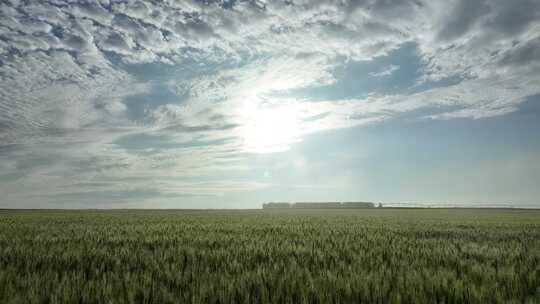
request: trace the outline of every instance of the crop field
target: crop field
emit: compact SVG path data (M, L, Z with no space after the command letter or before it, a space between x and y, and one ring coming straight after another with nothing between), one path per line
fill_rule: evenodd
M375 208L350 210L175 210L33 211L0 210L0 303L540 303L540 211L529 210L443 209L398 209Z

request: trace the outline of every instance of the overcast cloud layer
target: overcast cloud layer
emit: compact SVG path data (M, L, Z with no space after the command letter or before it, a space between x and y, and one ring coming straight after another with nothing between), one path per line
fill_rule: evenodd
M530 97L540 94L540 0L449 1L397 1L377 0L355 1L72 1L49 0L31 1L7 0L0 3L0 189L2 206L20 207L37 206L123 206L118 204L172 199L177 200L248 192L273 186L271 181L253 179L246 161L255 154L284 152L300 144L305 136L326 131L383 123L405 116L423 120L481 119L513 113ZM350 66L382 62L383 58L391 58L409 49L417 62L414 72L396 64L379 64L373 70L351 77L381 82L397 73L415 73L411 84L399 89L390 87L369 91L319 95L310 92L329 90L343 82L343 70Z

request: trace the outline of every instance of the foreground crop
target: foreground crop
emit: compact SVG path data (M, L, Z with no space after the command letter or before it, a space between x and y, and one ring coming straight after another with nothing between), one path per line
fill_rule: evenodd
M454 210L376 209L378 210L203 211L0 211L0 303L190 303L365 303L517 303L540 303L540 212L519 210Z

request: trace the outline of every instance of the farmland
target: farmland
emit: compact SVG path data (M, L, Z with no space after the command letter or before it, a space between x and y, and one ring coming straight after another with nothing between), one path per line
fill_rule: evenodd
M0 303L464 303L540 303L540 211L529 210L477 209L407 209L373 208L353 210L177 210L41 211L0 210Z

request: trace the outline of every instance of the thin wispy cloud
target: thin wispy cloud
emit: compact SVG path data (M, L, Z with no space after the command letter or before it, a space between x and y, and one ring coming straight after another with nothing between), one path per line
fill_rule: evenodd
M380 77L389 76L399 69L399 66L395 65L391 65L384 67L384 68L377 72L370 72L369 75L375 77Z

